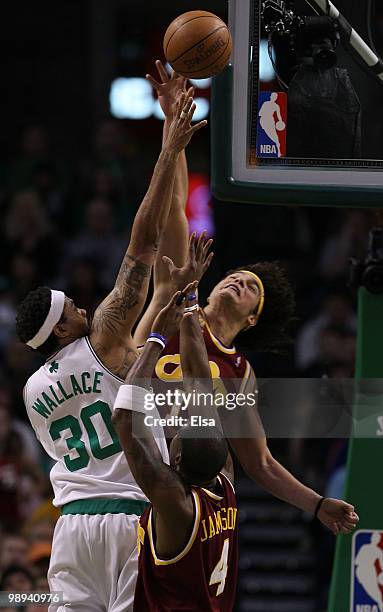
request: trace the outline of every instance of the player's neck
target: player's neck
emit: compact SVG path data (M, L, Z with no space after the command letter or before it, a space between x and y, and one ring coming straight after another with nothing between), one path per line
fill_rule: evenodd
M208 304L203 310L207 321L211 331L218 339L223 344L228 347L232 345L235 338L242 329L242 324L238 321L238 317L231 317L228 311Z
M79 337L75 337L69 336L63 339L60 339L58 349L54 352L57 352L61 350L70 344L74 342L79 339Z

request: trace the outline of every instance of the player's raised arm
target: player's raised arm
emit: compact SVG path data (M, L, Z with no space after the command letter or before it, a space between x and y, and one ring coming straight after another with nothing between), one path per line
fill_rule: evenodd
M158 293L155 284L154 294L149 307L146 311L137 328L134 338L138 346L144 343L153 322L159 311L162 307L165 295L169 301L168 292L171 296L175 291L180 290L187 284L195 280L199 282L208 268L214 256L214 252L209 252L212 244L213 240L206 237L206 232L202 232L198 239L193 231L189 239L187 257L183 265L178 267L170 257L166 255L162 256L163 274L167 279Z
M94 316L90 336L91 341L98 355L110 369L121 376L125 375L132 360L126 351L134 352L133 340L130 341L130 346L126 349L132 327L136 321L146 299L151 270L158 247L160 237L168 216L173 187L174 177L179 155L188 143L194 133L207 123L201 122L191 127L190 123L195 109L192 98L183 93L178 101L177 114L170 125L168 135L158 159L148 191L137 213L132 230L130 243L112 291L97 309ZM114 354L115 346L124 346L124 354L118 355Z
M137 327L134 337L137 345L143 344L159 311L166 305L174 292L173 287L169 283L167 267L162 258L164 254L171 258L176 266L182 267L185 263L187 255L189 233L188 222L185 211L188 192L188 172L186 156L184 149L180 154L178 159L171 202L169 214L159 243L159 247L154 266L154 290L152 299ZM176 113L178 97L186 90L186 79L174 72L169 76L162 62L157 59L156 64L158 75L158 80L148 74L146 78L152 85L156 93L165 117L163 133L163 142L166 142L170 126ZM187 89L188 96L194 95L194 88Z
M163 460L151 431L151 427L146 424L145 419L149 413L145 409L145 394L149 392L142 385L149 386L156 363L164 347L163 338L172 336L178 329L184 309L184 300L181 292L177 292L169 303L159 314L154 324L151 336L145 345L139 357L132 367L126 379L126 385L121 387L116 400L113 421L126 457L135 480L158 512L166 516L169 521L182 517L190 518L193 514L193 504L181 479L175 470L165 464ZM192 283L185 289L185 293L195 289Z
M183 374L183 388L189 395L191 399L188 405L188 418L198 417L203 419L206 424L206 434L214 428L213 438L219 437L222 427L218 412L215 407L213 399L214 395L213 384L207 351L199 319L197 298L196 294L188 294L186 298L186 306L180 329L180 349L181 367ZM228 452L226 464L221 470L233 484L234 480L234 469L230 452ZM208 401L211 395L212 401Z

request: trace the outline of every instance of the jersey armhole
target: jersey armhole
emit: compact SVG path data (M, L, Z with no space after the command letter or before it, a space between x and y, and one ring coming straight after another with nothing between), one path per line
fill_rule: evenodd
M90 352L99 364L108 374L121 383L125 383L125 380L121 378L115 374L104 365L104 364L98 356L93 347L90 340L89 336L85 337L86 344Z
M41 441L39 433L35 426L31 417L30 414L28 403L28 390L29 380L28 380L25 385L23 389L23 399L26 411L27 414L29 419L29 423L33 430L36 436L37 440L41 443Z
M27 381L23 388L23 399L26 410L27 410L27 390L29 381Z
M229 484L234 494L235 494L235 489L233 484L227 476L222 472L219 473L218 477L221 481L221 485L222 483L222 479L226 480Z
M195 541L199 529L201 514L200 503L198 495L193 489L192 494L194 506L194 523L191 535L188 542L181 552L171 559L161 559L157 554L155 547L153 535L154 530L153 527L153 508L150 510L147 527L151 551L154 562L158 566L175 564L188 554Z
M246 367L244 375L242 379L240 388L239 393L243 393L246 391L246 387L249 385L251 386L250 391L251 391L257 394L258 393L257 386L257 379L255 373L248 360L246 360Z

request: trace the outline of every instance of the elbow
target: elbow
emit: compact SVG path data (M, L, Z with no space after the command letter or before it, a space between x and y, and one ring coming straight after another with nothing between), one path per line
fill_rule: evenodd
M274 460L269 450L267 448L263 453L258 456L253 457L249 457L242 466L248 476L253 480L260 484L268 477L273 466Z
M137 253L144 254L149 251L158 250L158 247L163 227L163 222L159 219L157 214L157 218L153 218L148 216L142 216L137 223L133 225L130 242L130 249Z

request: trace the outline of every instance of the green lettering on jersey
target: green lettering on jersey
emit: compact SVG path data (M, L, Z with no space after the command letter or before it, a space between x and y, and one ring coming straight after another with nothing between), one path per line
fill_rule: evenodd
M89 372L84 372L81 374L82 386L83 390L85 394L91 393L92 390L91 387L86 385L85 378L86 378L90 379L91 377Z
M38 397L35 402L32 407L32 408L45 418L49 418L47 417L50 416L51 412Z
M62 394L65 399L66 400L67 400L73 397L73 393L69 394L68 395L64 388L61 382L59 381L57 381L57 385L60 390Z
M97 388L98 386L101 382L100 378L104 375L103 374L102 372L95 372L93 384L93 392L96 393L101 393L101 389Z
M61 401L58 397L52 385L49 386L51 392L54 397L56 401L59 405L63 403L66 400L62 398L61 397Z
M76 378L74 374L71 374L70 377L71 382L74 395L83 394L83 391Z
M91 453L95 459L103 460L108 458L122 450L115 430L112 423L112 412L108 404L99 400L81 409L80 420L72 415L68 415L52 422L49 429L52 440L55 441L62 437L71 453L63 456L66 467L72 472L87 467L91 457L83 440L83 430L80 423L83 425L88 436ZM92 419L96 415L100 416L107 430L100 433L94 426ZM105 433L109 434L112 441L106 446L101 446L101 440L105 441ZM68 437L67 429L72 435ZM73 453L77 450L77 455Z
M57 407L57 404L49 397L47 393L43 392L42 391L42 396L47 405L50 409L53 409Z

